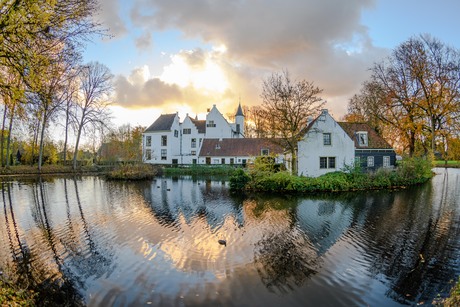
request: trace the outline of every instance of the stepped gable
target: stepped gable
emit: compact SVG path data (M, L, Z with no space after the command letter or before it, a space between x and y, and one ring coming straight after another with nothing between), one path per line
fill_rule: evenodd
M202 120L194 119L190 117L190 118L192 122L196 127L198 131L198 133L203 134L206 132L206 120Z
M283 147L275 143L273 139L260 138L236 138L232 139L204 139L199 156L201 156L237 157L238 156L244 157L261 156L261 149L269 149L269 154L283 154L284 152Z
M161 131L168 131L170 130L176 116L176 113L172 114L163 114L150 126L144 131L146 132Z
M384 139L373 129L369 125L365 123L338 122L338 123L354 142L356 149L393 149L391 145ZM356 133L362 131L367 132L368 136L368 146L360 146L357 137Z

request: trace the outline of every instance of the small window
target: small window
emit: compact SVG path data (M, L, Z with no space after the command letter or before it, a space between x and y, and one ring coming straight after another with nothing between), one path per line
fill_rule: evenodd
M191 151L191 155L196 155L196 151Z
M320 157L320 169L326 169L327 167L327 157Z
M269 149L261 149L261 155L264 156L268 156L269 154Z
M179 136L178 130L174 130L174 137L178 137L178 134Z
M240 124L236 124L236 133L239 134L240 132Z
M234 158L230 158L230 164L233 165L234 163Z
M183 131L184 136L186 134L191 134L191 128L184 128Z
M219 159L213 159L213 164L219 164Z
M146 146L151 146L151 136L147 136L146 139Z
M216 125L213 120L211 120L207 123L207 127L216 127Z
M161 160L167 160L167 149L161 149Z
M221 148L220 144L216 144L215 147L215 149L221 149Z
M221 164L225 164L225 158L222 158L221 160Z
M166 135L162 135L161 138L161 146L167 146L167 137Z
M374 156L368 156L367 159L367 166L370 167L374 167Z
M194 165L197 164L197 159L193 159L192 161L192 165L193 163Z
M323 145L331 145L331 133L323 133Z
M148 148L145 152L145 160L151 160L151 150L149 149Z
M196 138L192 138L191 141L191 148L196 148Z
M336 158L334 157L320 157L320 169L335 169L336 165Z
M333 169L335 169L336 165L335 161L336 163L335 157L329 157L328 160L328 168Z
M390 156L383 156L383 167L387 168L391 166L390 161Z
M368 145L368 136L367 132L358 132L357 135L358 141L358 145L363 147L367 147Z

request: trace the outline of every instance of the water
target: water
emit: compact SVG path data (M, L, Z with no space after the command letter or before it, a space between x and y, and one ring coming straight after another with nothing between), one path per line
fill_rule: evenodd
M435 169L438 174L429 184L396 191L375 191L307 197L267 195L231 195L226 181L185 178L162 178L146 182L109 182L97 177L39 179L23 181L4 181L1 185L2 208L0 214L0 268L5 274L22 282L43 288L45 299L54 295L57 301L78 303L92 306L185 305L260 306L389 306L429 304L439 297L445 297L460 273L460 170ZM217 243L221 239L226 239L226 246Z

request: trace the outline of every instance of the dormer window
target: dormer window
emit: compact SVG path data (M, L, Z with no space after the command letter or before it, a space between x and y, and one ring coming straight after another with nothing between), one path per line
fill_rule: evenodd
M207 127L216 127L216 125L213 120L209 120L207 124Z
M221 149L221 148L220 144L216 144L215 147L215 149Z
M365 131L361 131L357 132L358 145L362 147L367 147L368 145L368 133Z

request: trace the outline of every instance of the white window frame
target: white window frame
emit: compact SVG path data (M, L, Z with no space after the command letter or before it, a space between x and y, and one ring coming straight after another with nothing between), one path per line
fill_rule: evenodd
M383 156L383 167L386 168L390 167L391 165L391 160L390 156Z
M367 167L374 167L375 165L375 160L374 156L367 156Z

